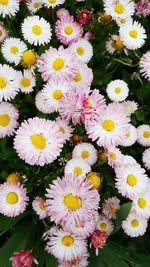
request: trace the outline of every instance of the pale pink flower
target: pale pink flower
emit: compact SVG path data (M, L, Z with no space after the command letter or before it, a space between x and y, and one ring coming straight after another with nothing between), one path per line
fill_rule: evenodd
M116 219L117 213L120 207L120 200L116 197L110 197L112 198L105 199L105 200L102 207L102 211L105 216L110 219Z
M150 15L150 1L148 0L141 0L137 2L135 7L136 11L135 15L139 17L143 17L141 16L145 17Z
M150 83L150 51L149 51L144 54L143 55L140 60L139 64L140 72L145 79L147 79Z
M61 8L57 10L56 13L57 17L60 19L64 16L69 16L69 11L68 10L64 8Z
M44 199L40 197L37 197L33 200L32 205L33 209L39 217L39 219L43 219L47 217L48 213L47 215L47 209L45 199Z

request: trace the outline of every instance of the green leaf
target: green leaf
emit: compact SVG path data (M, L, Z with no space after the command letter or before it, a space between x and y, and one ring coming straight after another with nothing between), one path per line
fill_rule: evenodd
M58 265L55 258L53 256L49 255L47 255L46 258L46 267L57 267Z
M128 202L128 203L123 204L120 208L118 212L117 217L115 222L115 226L114 230L112 234L115 234L121 227L122 221L126 219L129 213L131 208L132 202Z

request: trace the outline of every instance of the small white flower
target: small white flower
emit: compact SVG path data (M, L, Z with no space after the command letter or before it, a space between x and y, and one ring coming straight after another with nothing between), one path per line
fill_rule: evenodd
M127 97L129 93L129 89L127 83L122 80L116 79L118 80L111 81L107 86L106 91L108 96L111 100L116 102L120 102L124 101Z

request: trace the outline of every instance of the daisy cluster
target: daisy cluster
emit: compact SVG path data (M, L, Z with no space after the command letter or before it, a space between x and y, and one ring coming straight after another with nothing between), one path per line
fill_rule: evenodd
M0 214L9 217L15 217L23 213L31 202L32 210L40 221L47 225L43 237L46 242L46 251L57 259L59 267L88 267L89 248L88 241L97 251L104 246L114 229L115 223L120 206L120 198L131 202L131 209L127 217L122 223L122 228L127 235L131 237L141 236L146 232L150 215L150 181L145 169L150 170L150 125L145 124L135 127L133 117L138 109L138 103L127 99L132 89L125 79L114 79L105 86L105 97L98 88L92 86L94 75L91 67L94 54L94 49L91 41L92 33L86 30L86 26L93 20L93 13L86 9L78 11L76 18L70 14L69 10L59 6L65 4L65 0L29 0L25 1L13 0L0 0L0 16L4 22L0 22L0 47L3 64L0 64L0 139L12 137L13 148L17 155L18 161L43 170L52 167L56 173L55 179L42 190L34 197L27 192L27 177L16 172L10 174L4 183L0 184ZM118 28L118 35L111 35L106 43L106 51L112 55L117 52L123 52L127 55L133 50L137 50L143 46L147 37L145 28L137 21L133 19L133 15L146 16L132 0L104 0L104 12L98 19L99 23L105 20L113 20ZM101 193L103 180L100 167L98 172L96 166L100 161L104 161L115 172L114 185L116 196L107 197L104 191L101 199ZM5 20L19 15L21 5L26 8L27 14L22 18L19 27L19 37L11 34L5 25ZM29 250L16 253L11 259L13 267L23 266L25 258L28 263L27 267L31 267L33 261L38 263ZM22 118L22 112L18 99L24 100L24 95L29 95L34 102L34 106L37 116L32 117L29 110L28 117ZM123 153L123 147L127 148L137 143L145 148L142 159L143 167L132 157ZM150 51L142 56L139 63L140 71L150 82ZM75 134L77 127L81 127L85 137L80 137ZM55 23L47 16L53 12ZM65 158L63 153L68 148L69 152ZM61 170L57 176L57 167Z

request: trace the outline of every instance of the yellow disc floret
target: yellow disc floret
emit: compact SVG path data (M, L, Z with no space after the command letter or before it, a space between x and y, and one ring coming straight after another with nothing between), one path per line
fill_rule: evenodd
M18 201L18 196L15 192L11 192L7 194L6 200L8 204L12 204L12 205L17 203Z
M5 114L1 115L0 116L0 126L5 127L9 125L10 121L10 119L9 115Z
M136 176L132 175L128 175L127 180L128 185L129 185L133 187L137 184L137 180Z
M73 194L69 194L65 196L64 201L64 202L67 207L68 208L72 210L76 210L80 208L81 207L81 203L80 199L76 196L71 195Z
M82 168L78 167L75 167L74 170L74 174L79 175L83 174L82 173Z
M103 121L103 125L102 123L103 128L107 131L113 131L115 127L115 125L113 121L111 120L107 120Z
M27 66L30 67L34 65L36 61L36 56L34 52L30 51L25 51L23 54L22 59L23 63Z
M86 177L88 181L89 180L92 184L92 189L91 187L92 191L94 189L98 189L99 188L101 184L101 178L100 177L97 173L91 172L89 173L88 173Z
M33 134L35 135L32 135L31 139L32 143L35 147L36 148L41 150L45 148L46 146L46 140L42 135L38 134Z
M69 247L73 245L74 243L74 238L71 236L64 236L62 239L62 244L65 246Z

